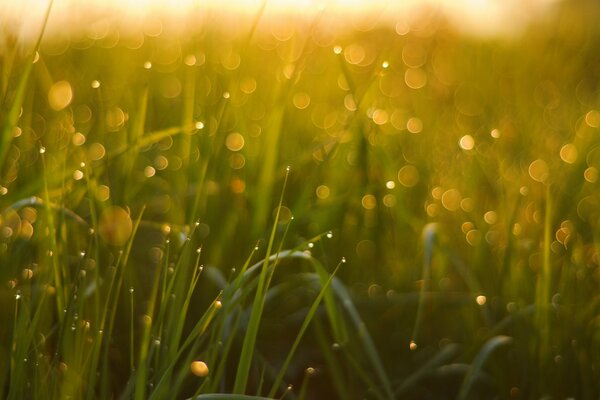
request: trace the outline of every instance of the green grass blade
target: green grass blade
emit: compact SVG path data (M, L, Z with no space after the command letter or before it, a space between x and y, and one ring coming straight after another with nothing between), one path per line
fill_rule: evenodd
M237 394L241 394L245 391L249 375L252 358L264 305L266 290L267 274L271 252L275 241L275 236L279 220L279 216L283 200L288 177L289 177L289 167L286 172L284 183L280 197L276 214L268 244L265 260L262 266L256 293L251 311L250 318L244 339L235 380L233 392Z
M321 289L308 311L304 320L298 332L294 342L284 362L279 370L278 374L274 381L271 391L269 393L269 397L274 397L279 387L283 381L284 376L299 345L302 338L307 330L310 323L314 317L321 302L332 281L341 265L345 263L345 259L339 263L331 274L327 281L323 284ZM311 259L312 263L317 263L317 260Z
M497 349L512 343L513 339L511 337L498 335L490 339L484 344L471 365L467 374L464 379L458 394L457 400L466 400L468 397L479 373L481 373L486 362L492 353Z

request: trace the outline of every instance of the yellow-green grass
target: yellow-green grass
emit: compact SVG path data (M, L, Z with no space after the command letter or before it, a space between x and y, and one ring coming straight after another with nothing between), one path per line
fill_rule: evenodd
M0 183L0 398L265 398L526 398L597 399L600 394L600 271L598 265L600 138L600 36L591 11L581 4L531 28L519 39L462 37L441 20L421 22L403 36L384 26L365 31L328 32L324 20L300 23L291 37L272 36L259 16L246 32L224 34L228 27L208 24L184 36L146 36L140 46L74 35L68 46L58 46L54 37L42 39L38 54L34 46L2 52Z

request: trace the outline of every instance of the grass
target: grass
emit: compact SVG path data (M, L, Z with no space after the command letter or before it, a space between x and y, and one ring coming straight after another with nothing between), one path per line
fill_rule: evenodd
M440 18L415 20L409 33L400 35L388 27L329 30L326 13L310 21L270 23L259 15L235 31L211 22L180 33L117 35L113 25L101 36L72 32L69 41L48 34L37 44L18 43L7 32L1 56L0 243L0 387L3 399L38 398L356 399L597 398L600 394L599 199L600 141L599 32L593 20L595 11L571 4L551 19L535 23L518 39L461 36Z

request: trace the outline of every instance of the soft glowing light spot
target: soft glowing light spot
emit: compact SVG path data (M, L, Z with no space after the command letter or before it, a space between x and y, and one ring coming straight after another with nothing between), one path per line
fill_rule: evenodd
M490 136L495 139L496 139L500 138L501 134L500 130L498 129L494 129L490 132Z
M93 80L91 83L91 87L95 89L99 88L101 84L100 83L98 80Z
M405 73L405 82L408 87L412 89L420 89L424 87L427 83L427 73L420 68L408 68Z
M406 126L407 130L412 133L419 133L421 132L423 128L423 124L422 120L416 117L412 117L407 121Z
M234 132L229 134L226 138L225 144L227 148L231 151L237 151L241 150L244 146L245 145L245 141L244 136L237 132Z
M462 199L460 192L456 189L449 189L442 194L441 200L442 204L447 210L452 212L456 211L460 209L460 203Z
M468 198L463 198L460 203L460 207L463 211L468 212L469 212L473 211L475 203L475 201L471 198L470 198L466 197Z
M146 61L143 65L143 68L148 70L152 68L152 63L150 61Z
M411 340L409 345L409 349L412 351L416 351L418 346L416 342Z
M578 156L578 152L576 147L574 144L570 143L561 147L560 152L560 156L561 158L565 163L572 164L576 162Z
M472 150L474 147L475 143L474 138L470 135L465 135L460 138L459 142L459 146L464 150Z
M224 99L229 99L230 97L230 92L226 91L225 91L222 96L223 96Z
M407 188L414 187L419 181L420 177L418 169L412 165L404 165L398 172L398 180L400 184Z
M121 108L117 107L113 107L108 109L106 113L105 120L107 126L110 130L115 131L119 130L119 128L123 126L125 122L126 118L125 112Z
M110 197L110 189L108 186L104 185L99 185L97 190L96 197L100 202L107 201Z
M122 208L117 206L113 206L105 209L101 215L98 224L98 231L101 238L110 245L115 246L123 246L131 236L133 228L133 224L130 216L128 212Z
M598 180L598 169L594 167L588 167L584 172L584 177L587 182L594 183Z
M390 180L391 181L387 181L385 185L387 189L391 189L390 190L395 188L395 182Z
M476 297L476 301L478 305L482 306L482 305L486 304L487 300L486 296L480 295Z
M274 209L272 213L273 218L276 218L277 214L279 214L278 222L281 223L285 223L289 222L294 219L293 218L293 214L291 210L287 207L286 206L282 206Z
M586 114L585 119L586 124L591 127L596 128L600 127L600 112L596 110L591 110Z
M319 185L316 189L316 195L320 200L324 200L328 198L330 195L330 189L328 186L324 185Z
M379 125L383 125L387 123L389 120L389 115L387 111L382 109L375 109L373 113L372 118L375 124Z
M199 130L203 129L204 127L204 123L201 121L197 121L195 124L195 128Z
M12 136L15 138L20 137L22 133L22 129L20 127L16 126L15 126L13 130L13 132Z
M343 49L341 46L337 45L333 47L333 50L334 54L338 55L342 53Z
M367 210L371 210L375 208L377 204L377 201L374 195L368 194L364 196L363 196L361 200L361 203L363 207Z
M549 168L546 162L541 159L537 159L531 163L528 169L529 174L532 179L538 182L545 182L549 177Z
M84 173L80 170L75 170L73 174L73 179L77 181L82 179L84 177Z
M383 61L381 66L382 66L383 69L385 69L389 68L390 65L388 61Z
M188 66L193 66L195 65L197 61L196 56L192 54L188 54L184 59L184 64L186 64Z
M409 33L410 31L410 26L407 21L398 21L395 25L395 31L398 35L403 36Z
M352 111L356 111L357 109L356 103L353 95L351 94L347 94L344 98L344 105L347 110Z
M498 219L497 213L494 211L489 211L484 214L484 219L486 223L491 225L496 223Z
M437 200L441 200L443 193L444 195L444 189L438 185L431 190L431 194L433 198Z
M148 178L152 177L155 175L156 171L154 167L150 166L146 166L144 169L144 175Z
M230 186L233 193L240 194L244 192L246 187L245 181L242 180L238 178L235 178L231 181Z
M154 165L157 170L164 170L168 167L169 163L168 159L164 156L162 155L158 155L154 160Z
M390 208L395 206L397 202L396 197L395 195L388 193L383 198L383 203L386 207Z
M434 217L438 215L439 213L439 208L437 204L428 204L425 209L426 209L426 212L429 217Z
M73 145L78 146L80 146L84 144L86 140L86 136L79 132L77 132L73 135L72 140Z
M571 234L570 230L566 227L561 227L556 231L555 236L556 239L560 244L565 245L567 244L570 238L570 234Z
M464 234L468 233L470 230L474 229L474 225L472 222L466 221L468 222L464 222L461 226L461 229Z
M243 79L242 79L240 83L240 89L243 93L247 94L251 94L255 91L257 87L257 83L255 79L251 77L247 77Z
M355 44L350 44L344 51L344 57L349 64L357 65L363 62L365 58L366 54L365 49L361 45Z
M471 229L465 236L466 240L470 246L475 246L479 244L481 240L481 232L475 229Z
M209 370L207 365L205 362L201 361L193 361L190 366L191 371L193 375L200 377L205 377L209 374Z
M73 93L71 85L68 81L62 80L54 83L50 88L48 94L48 102L51 108L56 111L59 111L67 107L71 102L73 97Z
M293 97L293 103L295 107L299 109L303 109L307 108L310 104L310 97L307 93L301 92L300 93L296 93Z
M244 156L242 154L238 153L233 153L229 159L229 163L231 168L237 170L241 169L245 166L246 160Z
M222 304L221 301L217 300L218 301L215 301L214 305L215 309L220 309L222 308Z

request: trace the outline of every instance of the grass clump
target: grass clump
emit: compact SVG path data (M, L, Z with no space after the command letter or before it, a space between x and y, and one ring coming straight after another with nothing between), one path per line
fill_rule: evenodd
M327 30L327 16L272 25L258 17L235 31L207 22L181 33L120 34L119 27L109 23L105 36L74 30L68 40L51 34L30 45L7 38L1 61L0 248L0 391L5 398L196 398L200 399L321 398L442 398L598 398L600 377L598 229L600 96L597 43L600 37L591 11L583 5L531 26L519 40L460 36L437 15L415 21L409 32L399 33L383 24L360 30Z

